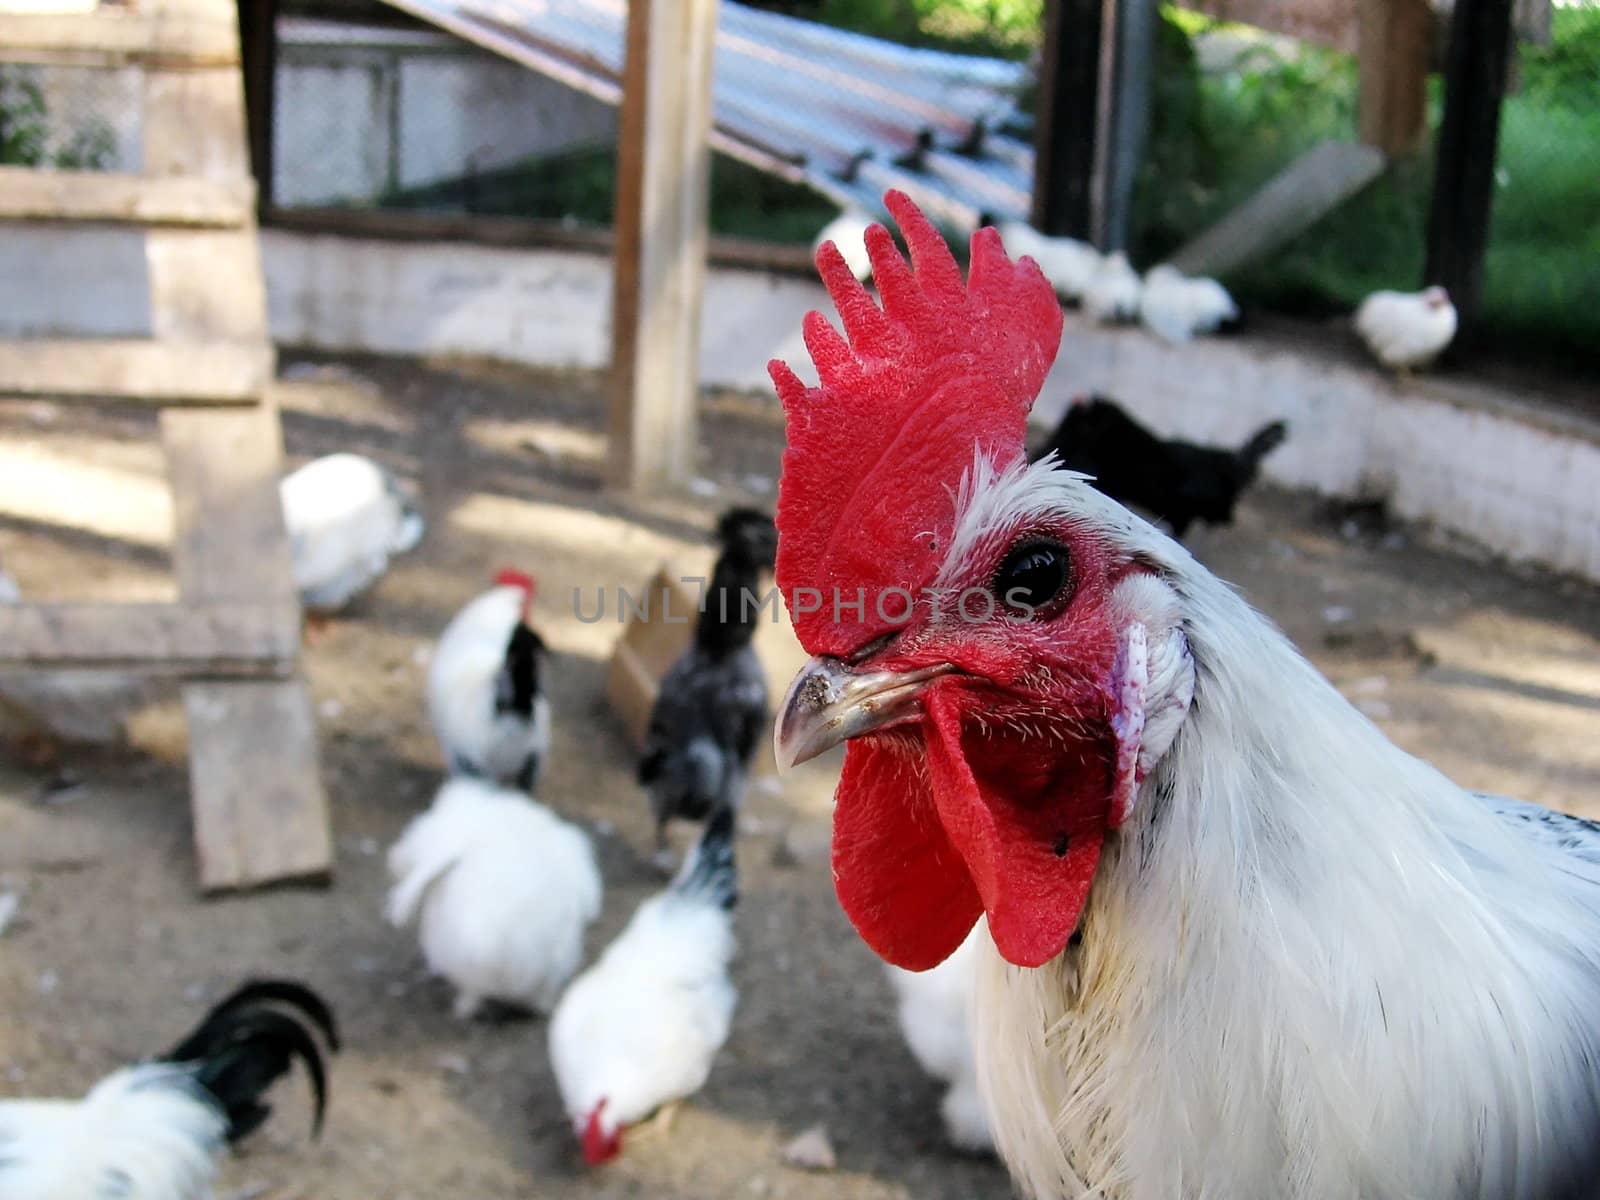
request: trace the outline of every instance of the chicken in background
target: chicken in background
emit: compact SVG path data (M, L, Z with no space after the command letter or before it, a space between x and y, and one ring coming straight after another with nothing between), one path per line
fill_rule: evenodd
M1582 1200L1600 1175L1600 824L1466 790L1389 741L1265 618L1175 542L1072 473L1025 461L1026 418L1059 348L1063 321L1051 288L1031 263L1010 264L992 230L975 234L967 279L908 197L886 198L912 249L913 276L881 229L866 237L879 277L900 277L881 313L835 257L819 257L846 334L809 327L822 364L820 387L808 387L781 362L770 367L789 429L778 503L780 588L863 588L866 612L796 612L795 635L812 657L780 707L775 745L783 768L848 741L834 812L833 875L842 908L881 958L912 971L937 966L986 918L994 949L979 945L976 1053L996 1143L1021 1192L1033 1197L1173 1198ZM870 598L892 587L934 597L905 624L878 619Z
M1448 346L1457 331L1457 313L1444 287L1432 286L1419 293L1380 291L1367 297L1359 307L1354 319L1355 329L1373 356L1385 366L1404 374L1432 363Z
M908 1047L925 1072L947 1085L939 1110L951 1146L967 1154L994 1154L994 1141L979 1088L973 1029L978 942L989 940L985 923L981 917L960 947L940 964L924 972L912 972L890 965L886 969L897 1000L898 1023Z
M624 1128L701 1089L729 1032L738 994L728 972L736 948L732 912L738 896L734 851L736 813L725 807L714 814L672 884L640 905L622 932L562 996L548 1028L549 1053L564 1107L588 1165L600 1165L620 1153Z
M874 220L859 209L847 208L820 230L813 240L813 252L825 242L833 242L858 280L864 283L871 278L871 265L867 256L863 240L865 230Z
M263 1096L298 1057L309 1074L315 1102L313 1137L321 1130L327 1090L323 1055L311 1030L318 1029L332 1052L340 1048L333 1016L318 995L294 982L266 980L247 984L213 1008L196 1030L163 1056L110 1074L80 1100L0 1100L0 1200L211 1200L219 1151L255 1131L272 1112Z
M550 730L549 704L541 689L540 668L545 644L527 623L535 588L534 579L520 571L500 570L491 588L457 611L441 635L430 664L427 688L428 711L449 772L499 783L514 783L526 791L534 790L549 750Z
M387 899L387 919L398 928L416 921L420 945L429 969L456 987L454 1014L463 1021L481 1014L487 1001L548 1014L582 961L585 931L601 909L602 883L589 836L525 795L482 780L459 778L446 781L428 810L414 818L388 853L388 868L393 884Z
M1142 286L1139 275L1131 266L1125 253L1119 251L1102 258L1084 289L1082 300L1082 308L1094 320L1101 323L1121 323L1134 320L1139 314Z
M317 621L339 611L383 577L391 558L413 549L426 531L424 521L396 480L381 465L354 453L336 453L309 462L282 478L280 497L291 548L293 576L303 607Z
M1189 277L1170 265L1162 264L1152 269L1145 275L1139 303L1139 316L1142 323L1158 336L1171 343L1182 344L1199 335L1214 333L1237 322L1240 316L1239 309L1226 289L1214 279L1203 277Z
M1109 399L1093 397L1073 401L1046 445L1033 456L1035 462L1053 449L1064 468L1089 475L1093 486L1120 503L1135 505L1170 524L1174 536L1180 539L1196 519L1213 526L1231 523L1238 498L1255 481L1262 459L1287 439L1287 425L1281 421L1269 422L1236 449L1211 447L1156 436Z
M770 718L766 676L752 643L763 610L759 604L762 576L771 571L776 553L776 531L771 517L755 509L733 508L720 517L716 534L721 547L696 622L693 642L663 677L652 712L636 777L647 790L656 827L658 865L670 866L666 827L673 818L701 822L714 810L739 806L752 756Z
M1061 300L1076 301L1082 299L1101 263L1102 257L1092 245L1070 237L1044 235L1023 221L1010 221L999 223L998 232L1007 251L1013 258L1032 257Z

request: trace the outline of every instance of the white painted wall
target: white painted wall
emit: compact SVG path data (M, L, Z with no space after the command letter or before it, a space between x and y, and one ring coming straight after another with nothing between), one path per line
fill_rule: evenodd
M1241 440L1267 420L1285 417L1292 427L1289 442L1266 461L1264 474L1277 483L1333 495L1386 495L1397 514L1467 537L1500 554L1600 581L1600 432L1573 420L1564 431L1533 415L1520 416L1514 398L1477 405L1438 381L1400 385L1362 364L1332 360L1313 346L1272 345L1249 339L1212 339L1173 348L1136 328L1110 331L1089 326L1069 313L1061 352L1034 412L1037 424L1054 424L1075 393L1110 393L1161 432L1214 443ZM262 235L273 337L280 343L340 351L361 350L404 355L481 355L536 365L597 368L608 362L612 264L604 255L326 237L267 230ZM700 353L701 379L708 385L766 389L766 361L781 356L814 381L799 333L808 309L831 310L822 288L808 280L714 267L708 274Z

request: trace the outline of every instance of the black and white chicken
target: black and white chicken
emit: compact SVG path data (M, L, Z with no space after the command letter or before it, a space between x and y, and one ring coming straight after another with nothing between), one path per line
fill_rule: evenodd
M332 1051L339 1046L333 1014L315 992L290 981L264 980L246 984L212 1009L198 1027L164 1055L117 1071L103 1079L83 1099L0 1099L0 1200L210 1200L219 1151L255 1131L272 1112L262 1097L298 1057L310 1076L315 1101L314 1134L320 1131L327 1091L324 1058L311 1029L318 1029Z

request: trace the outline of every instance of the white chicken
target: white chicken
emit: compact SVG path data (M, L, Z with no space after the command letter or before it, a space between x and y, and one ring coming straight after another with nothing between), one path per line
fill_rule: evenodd
M949 1141L956 1149L971 1154L993 1154L994 1142L980 1090L973 1029L978 942L988 940L986 924L981 918L958 949L940 964L925 972L912 972L888 965L889 980L896 994L900 1028L910 1051L925 1071L948 1086L939 1108Z
M1119 323L1133 320L1139 313L1142 286L1139 275L1131 266L1125 253L1118 251L1102 259L1087 283L1082 298L1082 307L1091 318L1100 323Z
M424 521L393 477L377 463L353 453L336 453L308 462L281 480L280 497L291 548L293 577L304 608L314 614L335 613L377 582L387 569L390 559L414 548L425 531Z
M79 1100L0 1100L0 1200L210 1200L219 1151L257 1129L271 1112L262 1095L300 1058L311 1076L316 1106L314 1132L320 1130L326 1093L325 1069L318 1045L299 1013L321 1032L333 1051L339 1047L331 1013L313 992L288 981L262 981L245 985L211 1011L195 1031L162 1058L115 1071Z
M873 223L873 219L859 209L847 208L825 226L813 239L813 252L825 242L833 241L858 280L865 282L871 277L871 266L865 248L863 239L866 228Z
M1354 321L1355 329L1371 353L1385 366L1403 373L1429 365L1448 347L1457 332L1458 314L1444 287L1433 286L1418 293L1379 291L1368 296L1358 308Z
M1145 274L1139 305L1140 321L1160 338L1176 344L1187 342L1197 335L1215 333L1224 323L1238 320L1239 310L1232 297L1222 285L1212 278L1189 277L1170 265L1162 263Z
M997 229L1008 253L1015 258L1025 255L1033 258L1052 285L1058 297L1065 300L1078 300L1083 296L1101 263L1101 255L1089 244L1070 237L1044 235L1023 221L1002 222Z
M995 950L980 946L976 1049L997 1146L1023 1192L1042 1199L1573 1200L1597 1195L1600 1143L1600 824L1466 790L1387 740L1259 613L1182 547L1051 459L1025 461L1026 418L1060 345L1062 317L1048 284L1030 263L1010 264L991 230L975 234L967 277L907 197L887 197L913 252L913 277L881 229L867 235L879 276L902 277L880 312L834 260L820 262L848 335L808 324L822 383L810 388L780 363L772 368L789 430L778 503L777 585L788 597L816 587L867 600L860 610L792 607L796 637L811 655L775 720L780 767L848 742L833 816L834 889L857 930L888 962L927 970L956 950L982 915ZM887 590L930 598L910 610L881 605Z
M589 836L525 795L476 779L457 778L446 782L427 811L414 818L389 852L388 867L393 884L387 900L387 918L398 928L417 921L420 945L430 970L451 982L456 989L455 1016L471 1020L490 1001L548 1013L582 961L585 931L601 909L602 884Z
M621 1151L622 1130L665 1105L695 1093L704 1085L716 1055L728 1037L737 994L728 969L736 948L731 911L738 896L733 844L736 816L730 807L715 813L673 883L644 902L597 962L576 979L559 1003L549 1026L549 1054L566 1111L589 1166L606 1162Z
M530 575L504 569L495 576L494 586L458 610L439 639L429 669L426 704L449 771L533 790L548 753L550 737L549 703L541 688L540 667L545 644L526 622L535 587Z

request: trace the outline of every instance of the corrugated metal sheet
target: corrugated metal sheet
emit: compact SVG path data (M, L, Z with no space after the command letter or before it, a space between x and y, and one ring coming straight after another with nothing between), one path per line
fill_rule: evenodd
M1028 210L1033 168L1031 147L1013 133L1022 126L1014 101L1029 74L1021 64L907 47L723 0L719 7L714 80L714 147L762 169L810 186L840 203L877 211L883 189L904 189L938 220L955 229L971 230L983 219L1023 218ZM388 0L398 8L612 105L620 102L626 0Z

